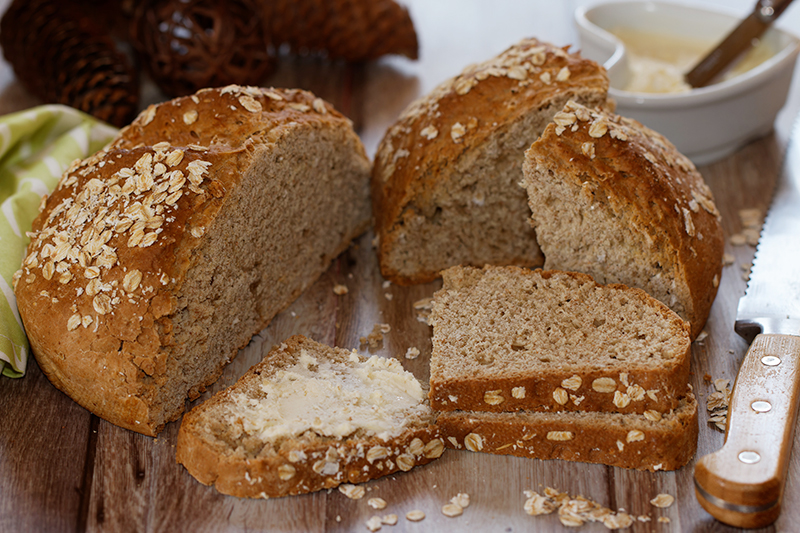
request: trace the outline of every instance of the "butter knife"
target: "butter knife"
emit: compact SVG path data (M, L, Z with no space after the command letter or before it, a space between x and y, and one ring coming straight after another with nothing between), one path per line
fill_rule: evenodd
M733 388L729 408L725 443L719 451L702 457L696 464L694 475L696 496L701 506L719 521L738 527L753 528L767 526L778 518L788 470L800 394L800 117L794 125L774 197L761 233L745 295L739 301L735 331L752 342L744 358Z

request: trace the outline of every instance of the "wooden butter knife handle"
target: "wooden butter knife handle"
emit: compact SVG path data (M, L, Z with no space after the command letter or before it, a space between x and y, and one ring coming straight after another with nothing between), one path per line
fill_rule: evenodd
M800 337L776 334L761 334L754 339L743 361L731 395L725 444L719 451L702 457L695 466L695 487L698 500L707 511L720 521L737 527L751 528L762 527L774 522L778 517L789 463L800 392Z

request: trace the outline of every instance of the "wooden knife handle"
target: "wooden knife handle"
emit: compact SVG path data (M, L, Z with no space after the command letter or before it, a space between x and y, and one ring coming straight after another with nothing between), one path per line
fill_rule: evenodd
M703 508L720 521L737 527L756 528L771 524L778 518L788 469L800 392L800 337L780 334L761 334L756 337L745 356L733 388L729 409L725 444L719 451L702 457L695 466L695 494Z

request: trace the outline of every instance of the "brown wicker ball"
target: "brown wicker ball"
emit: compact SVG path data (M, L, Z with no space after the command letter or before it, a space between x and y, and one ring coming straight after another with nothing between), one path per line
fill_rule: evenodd
M143 57L145 66L156 84L167 94L173 96L190 94L201 88L232 84L259 85L275 67L276 61L265 35L261 15L262 8L260 0L143 0L134 13L131 29L132 42Z

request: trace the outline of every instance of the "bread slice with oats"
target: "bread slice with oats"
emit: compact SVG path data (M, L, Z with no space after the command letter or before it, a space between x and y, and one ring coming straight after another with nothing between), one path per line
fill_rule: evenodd
M539 244L545 256L544 268L588 273L599 283L620 283L642 289L668 306L691 325L692 340L700 333L707 319L719 285L724 244L720 218L711 191L694 165L661 135L635 121L570 101L525 154L523 185L527 191L532 223Z
M555 459L602 464L624 468L653 471L677 469L687 464L696 453L698 434L697 400L690 392L679 401L675 409L663 414L649 411L642 415L592 412L557 412L549 413L525 411L510 413L490 413L471 411L456 411L440 413L437 421L446 436L446 446L455 449L539 459Z
M359 483L427 463L439 457L444 449L443 441L420 383L395 359L374 356L367 358L353 351L330 347L300 336L293 336L272 350L234 385L198 406L184 416L178 436L177 459L201 483L214 486L219 492L240 497L263 498L305 493L338 486L343 483Z
M15 279L15 289L21 317L38 364L53 384L92 412L114 424L151 436L182 414L187 398L193 399L218 378L226 364L279 312L289 306L370 223L369 160L351 122L327 103L307 91L231 86L206 90L147 108L107 149L67 170L35 221L25 261Z
M471 267L453 267L443 272L443 287L436 292L429 322L433 327L430 379L430 400L434 410L499 412L518 411L559 412L590 411L643 414L664 413L676 408L689 390L690 343L688 325L663 304L640 290L620 285L600 285L584 274L509 267L487 266L482 269Z
M466 68L461 74L442 83L429 94L410 104L386 133L377 150L372 175L372 193L378 256L382 275L393 282L404 285L436 280L441 270L454 265L512 264L530 266L542 265L543 258L527 220L530 215L525 191L519 187L524 152L570 98L590 106L605 105L608 82L606 72L600 65L562 48L533 39L524 39L489 61Z

